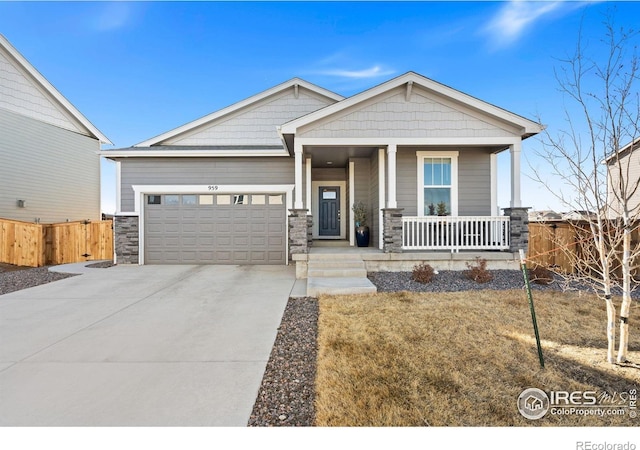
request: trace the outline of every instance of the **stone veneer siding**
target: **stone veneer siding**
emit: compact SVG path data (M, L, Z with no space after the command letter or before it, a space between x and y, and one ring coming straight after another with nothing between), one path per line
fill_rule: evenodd
M139 264L139 216L114 216L115 247L116 259L117 264Z
M312 244L312 216L307 214L308 210L306 209L291 209L289 217L289 260L291 260L291 255L296 254L307 254Z
M405 208L383 208L383 251L386 253L401 253L402 251L403 236L402 223L402 212Z
M529 222L528 217L528 213L529 207L513 207L504 209L504 214L510 217L510 246L509 251L515 253L521 249L524 250L525 254L527 253L529 237L529 230L528 226Z

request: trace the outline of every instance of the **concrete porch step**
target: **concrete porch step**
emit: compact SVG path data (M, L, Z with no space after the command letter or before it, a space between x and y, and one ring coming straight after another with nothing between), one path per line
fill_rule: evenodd
M309 262L314 261L328 261L362 261L362 256L357 253L342 253L326 251L328 249L313 249L316 250L312 253L309 253L307 256Z
M307 280L307 296L316 297L321 294L338 295L363 294L376 293L377 289L369 279L365 277L323 277L319 278L310 276Z
M342 269L343 268L364 268L365 266L363 259L344 259L322 259L320 260L312 259L308 261L309 267L312 267L320 269L331 268L335 269L336 268Z
M338 277L346 278L350 278L365 277L366 279L367 274L367 270L363 267L327 268L319 268L309 264L307 277L319 278L323 277L340 278Z
M337 260L322 259L318 260L310 260L308 263L308 271L307 276L315 278L326 277L345 277L349 278L366 277L367 273L364 262L360 259Z

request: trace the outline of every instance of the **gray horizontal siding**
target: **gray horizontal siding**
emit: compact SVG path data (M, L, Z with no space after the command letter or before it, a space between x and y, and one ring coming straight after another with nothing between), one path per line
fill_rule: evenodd
M313 168L312 171L312 181L347 181L347 172L346 168Z
M286 157L262 158L129 158L121 160L121 212L130 212L134 210L134 193L131 185L185 185L232 184L236 185L287 184L294 184L294 159Z
M372 211L373 211L370 199L370 161L366 158L355 158L351 160L354 162L354 202L363 202L367 207L367 212L368 226L371 226Z
M396 157L397 177L397 188L396 192L398 207L404 208L403 215L410 216L417 216L417 159L415 150L409 149L398 149ZM385 158L385 164L388 164L388 158ZM389 181L387 176L386 182Z
M491 215L490 153L484 149L466 148L459 149L458 168L458 212L459 216ZM417 205L417 163L416 150L438 151L437 149L429 148L399 148L397 154L397 196L398 206L404 209L403 214L407 216L418 216Z
M96 220L100 218L100 158L98 154L99 144L95 139L2 109L0 109L0 217L26 221L33 221L37 219L44 223L84 220ZM26 208L19 208L15 205L18 199L26 200Z
M459 215L463 216L486 215L491 215L491 190L490 153L481 150L471 149L461 149L458 161L459 194L458 199Z
M633 192L635 185L640 178L640 151L635 150L631 153L628 153L617 162L614 158L608 168L610 179L608 185L608 202L611 208L610 214L614 215L620 215L623 211L624 198L627 197L626 206L631 210L637 208L640 203L640 190ZM623 175L627 180L624 184L626 187L626 195L619 195L623 192L620 186L620 169ZM619 201L623 198L623 202Z

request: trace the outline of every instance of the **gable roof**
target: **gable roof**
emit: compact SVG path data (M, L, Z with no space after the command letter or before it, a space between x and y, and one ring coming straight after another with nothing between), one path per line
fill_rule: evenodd
M299 128L345 110L349 108L400 86L407 85L407 91L409 96L413 86L418 85L427 91L432 92L485 114L492 116L522 129L522 137L527 138L540 132L545 128L538 123L483 101L418 74L414 72L409 72L339 102L283 124L280 129L281 134L295 134Z
M102 133L53 86L25 57L20 54L2 34L0 34L0 49L7 53L10 58L10 62L29 78L27 79L32 83L44 94L51 103L67 117L86 131L86 135L92 137L105 144L112 144L112 142Z
M290 89L297 89L301 87L327 98L337 103L345 98L340 95L298 78L294 78L248 98L205 116L174 129L152 138L134 145L134 147L147 147L159 145L168 140L196 129L223 117L229 115L269 97Z

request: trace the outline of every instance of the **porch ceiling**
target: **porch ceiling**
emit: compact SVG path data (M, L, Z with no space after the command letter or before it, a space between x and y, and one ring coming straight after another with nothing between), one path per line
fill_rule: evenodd
M360 157L369 158L377 147L337 146L305 146L304 151L305 155L310 155L312 159L312 168L346 167L349 158Z

